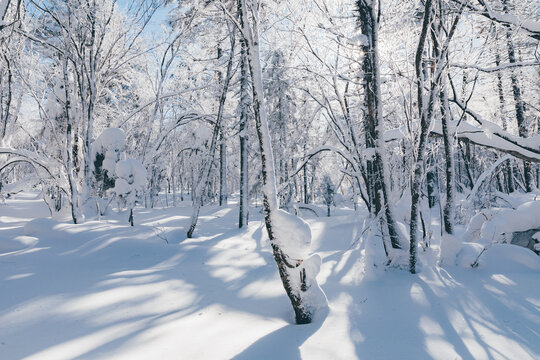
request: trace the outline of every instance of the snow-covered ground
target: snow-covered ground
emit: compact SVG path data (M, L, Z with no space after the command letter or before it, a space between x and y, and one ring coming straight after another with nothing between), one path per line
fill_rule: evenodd
M422 255L422 267L418 275L381 266L382 252L380 241L366 229L371 224L365 213L339 208L331 218L310 216L308 220L314 237L313 250L323 256L323 265L318 279L329 300L329 311L318 314L313 324L294 326L292 309L281 285L258 209L252 208L249 228L237 230L237 210L236 206L203 208L195 239L186 239L184 229L192 212L188 203L184 207L152 210L136 208L134 228L127 225L127 216L112 216L78 225L50 220L47 208L37 193L23 193L0 206L0 355L1 359L230 359L536 359L540 358L540 258L529 250L510 245L493 245L482 255L478 267L437 266L438 240Z

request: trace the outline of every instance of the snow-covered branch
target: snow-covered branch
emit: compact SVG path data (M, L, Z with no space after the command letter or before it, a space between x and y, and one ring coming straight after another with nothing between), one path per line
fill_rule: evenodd
M454 63L449 66L459 68L466 69L472 69L477 70L481 72L490 73L504 70L509 69L521 67L540 66L540 62L518 62L514 63L501 64L497 66L491 67L483 67L476 65Z

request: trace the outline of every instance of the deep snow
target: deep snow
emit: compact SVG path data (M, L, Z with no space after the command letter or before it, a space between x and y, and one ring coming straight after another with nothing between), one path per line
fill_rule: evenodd
M176 209L135 209L136 227L128 226L126 214L113 215L78 225L46 219L49 212L38 193L22 193L0 205L0 359L6 359L256 359L540 359L540 259L529 250L510 245L493 245L481 255L478 268L438 265L439 239L435 238L426 252L422 253L420 274L412 275L402 270L384 268L381 241L368 230L374 223L365 213L344 209L333 210L334 217L307 218L313 237L312 250L322 256L323 262L318 280L329 300L329 311L318 314L313 325L293 325L293 312L280 282L261 219L260 208L252 208L249 228L236 229L237 207L203 207L195 239L186 239L184 229L191 214L190 203ZM470 250L481 245L467 243L457 262L467 265L477 252Z

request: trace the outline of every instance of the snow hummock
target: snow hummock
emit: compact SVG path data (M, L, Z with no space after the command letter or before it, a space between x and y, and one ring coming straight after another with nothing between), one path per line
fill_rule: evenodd
M540 263L539 256L528 249L522 247L509 244L494 244L494 245L486 249L485 253L479 258L479 269L489 270L498 273L512 271L525 271L529 270L539 272L540 270Z
M29 236L35 236L42 235L45 233L50 233L53 229L54 226L58 224L58 222L54 220L46 218L36 218L26 223L24 227L24 235Z

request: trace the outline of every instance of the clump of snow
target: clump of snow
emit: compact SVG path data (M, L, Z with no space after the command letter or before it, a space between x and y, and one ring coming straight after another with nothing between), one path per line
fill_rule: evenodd
M127 194L131 191L131 187L129 183L125 180L121 178L120 178L115 181L115 186L113 190L117 195L123 195Z
M501 242L507 240L506 235L510 235L515 232L525 231L538 228L540 227L540 201L531 201L521 205L516 210L508 209L501 209L489 222L485 222L481 230L481 238L486 241Z
M363 152L363 154L366 160L373 160L375 157L375 148L366 148Z
M464 233L463 237L465 241L474 241L480 237L481 233L482 227L486 221L491 219L492 217L491 213L482 211L472 217L467 226L466 232Z
M316 280L317 273L319 274L322 262L321 257L317 254L313 254L303 261L299 269L301 274L305 269L305 289L303 290L305 294L304 299L304 305L310 313L315 314L321 309L327 307L328 301L326 296Z
M102 166L105 171L106 169L111 178L114 174L116 164L121 158L126 146L126 136L123 130L118 128L106 128L101 134L92 144L91 148L92 154L92 158L96 159L97 154L101 154L105 156Z
M311 230L308 224L304 220L281 209L272 212L272 217L273 231L275 236L276 242L284 252L286 254L293 259L304 259L309 255L311 244Z
M115 191L118 194L125 194L133 190L141 190L145 186L146 182L147 173L145 168L138 160L134 159L128 159L124 160L117 161L115 168L115 172L118 177L117 181L118 185L115 183Z
M144 190L146 184L147 174L145 167L137 160L133 159L127 159L125 160L121 160L116 163L115 172L117 177L114 188L112 190L118 197L119 205L122 207L126 207L131 208L135 205L137 198L141 196Z
M440 254L440 265L455 265L457 256L460 250L462 244L461 240L454 236L449 234L444 234L441 239Z
M109 150L124 151L126 144L126 137L125 133L122 129L116 128L106 128L101 134L92 144L95 150L99 150L103 153Z
M455 260L455 264L460 267L470 268L471 266L477 259L484 249L483 245L476 243L466 242L462 242L460 249L456 256Z
M369 40L367 36L359 32L355 33L353 33L347 40L349 44L359 46L366 46L369 44Z

